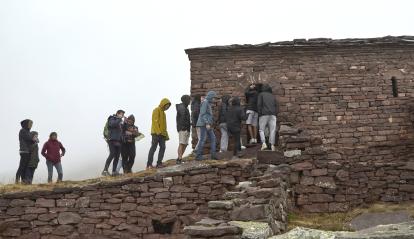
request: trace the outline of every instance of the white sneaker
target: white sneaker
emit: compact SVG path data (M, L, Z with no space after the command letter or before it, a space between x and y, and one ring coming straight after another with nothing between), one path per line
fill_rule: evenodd
M242 145L241 148L242 149L246 149L246 147Z
M254 139L254 143L257 144L257 139Z
M272 144L271 149L272 151L276 151L276 147L273 145Z
M263 142L261 149L262 151L267 149L267 145L264 143Z
M253 138L251 139L250 140L250 144L254 144L255 142Z

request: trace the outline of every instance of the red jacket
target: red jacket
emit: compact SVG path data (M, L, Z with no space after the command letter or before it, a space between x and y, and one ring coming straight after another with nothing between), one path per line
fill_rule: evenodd
M64 155L66 150L65 149L61 143L57 140L51 140L49 139L44 145L42 149L41 154L48 160L52 162L53 162L53 164L59 163L61 161L61 157L60 150L62 150L62 155Z

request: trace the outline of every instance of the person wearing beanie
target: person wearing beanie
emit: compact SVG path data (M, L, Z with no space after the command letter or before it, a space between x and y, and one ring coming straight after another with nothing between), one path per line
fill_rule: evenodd
M122 128L125 111L121 110L117 110L116 114L109 116L104 129L104 136L107 142L109 149L109 155L105 163L104 169L101 176L108 176L110 175L108 171L112 161L112 176L117 176L117 171L116 171L121 152L122 134Z
M135 126L135 119L134 115L129 115L131 116L128 116L123 125L123 139L121 149L121 159L122 157L121 163L118 163L118 168L120 168L119 165L122 164L123 171L125 174L132 173L132 167L133 167L136 155L136 148L135 144L136 140L136 137L140 136L141 134L138 129L139 128ZM117 168L117 173L119 173L119 171Z
M188 107L189 106L191 101L191 97L188 95L184 95L180 98L182 103L176 105L177 114L176 117L176 121L177 131L179 135L179 142L178 153L177 164L181 164L183 155L189 142L191 126L191 120L190 113Z
M19 149L20 156L20 160L18 169L16 173L15 183L17 184L25 181L25 174L27 167L28 163L30 160L31 145L35 142L31 135L30 136L30 131L33 125L33 121L29 119L27 119L20 122L21 126L21 128L19 132L19 139L20 151Z
M49 137L49 139L43 146L41 153L46 159L46 163L48 171L48 183L52 183L53 173L53 167L55 167L58 173L58 178L57 183L62 182L63 178L63 171L61 161L61 157L65 156L66 150L60 141L58 141L56 132L52 132Z
M37 169L39 161L39 149L38 142L39 144L38 136L38 132L34 131L33 130L30 134L34 142L33 143L30 148L30 159L27 166L25 174L25 183L28 184L32 184L35 171Z

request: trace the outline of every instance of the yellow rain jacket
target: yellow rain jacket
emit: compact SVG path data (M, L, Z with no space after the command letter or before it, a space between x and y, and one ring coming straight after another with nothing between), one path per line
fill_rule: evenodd
M152 121L151 134L154 135L160 135L164 136L166 140L169 140L167 129L166 115L164 111L164 107L169 104L170 105L172 104L171 103L167 98L163 98L165 99L162 99L158 107L156 107L153 111L152 117Z

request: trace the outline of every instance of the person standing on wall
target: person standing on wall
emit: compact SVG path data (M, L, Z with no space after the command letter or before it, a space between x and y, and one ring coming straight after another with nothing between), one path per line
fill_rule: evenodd
M49 139L43 146L41 153L46 159L46 163L48 171L48 183L52 183L53 171L53 167L55 167L58 173L58 178L57 183L62 182L63 178L63 172L61 162L61 157L65 156L66 150L62 144L62 143L58 141L56 132L52 132L49 137Z
M250 136L250 144L256 144L257 142L257 135L258 115L257 102L258 96L258 92L257 85L253 83L249 85L247 89L245 90L245 94L247 106L246 110L247 118L246 123L248 127L248 131Z
M196 156L196 160L203 160L203 153L204 145L206 138L206 134L210 140L210 149L211 159L217 160L216 153L216 139L213 127L214 119L211 105L213 101L216 96L216 92L212 91L209 91L205 99L201 104L200 113L197 123L197 127L200 127L200 138L198 146L196 150L197 151Z
M197 127L196 125L199 117L201 102L201 95L197 94L195 95L194 96L191 105L191 118L192 122L191 123L196 135L197 143L195 147L193 152L195 152L197 148L199 141L200 131L200 127ZM193 137L194 139L194 136Z
M107 176L111 175L107 172L112 161L113 165L112 175L116 177L117 173L116 169L120 157L121 151L122 135L122 131L123 119L126 112L122 110L118 110L115 114L109 117L105 126L104 132L104 136L108 144L109 148L109 155L106 161L104 169L101 176Z
M191 126L191 120L190 113L188 107L191 101L191 97L188 95L184 95L180 98L182 103L176 105L177 114L176 117L176 121L177 131L179 135L179 139L178 156L176 163L181 165L183 155L189 142Z
M15 183L17 184L21 182L25 182L25 174L29 160L30 160L30 150L31 146L34 142L34 140L30 134L30 131L33 125L33 121L29 119L27 119L20 122L21 126L21 128L19 132L19 143L20 147L19 151L20 155L20 160L18 169L16 173Z
M275 143L277 119L276 116L278 109L277 102L274 95L272 93L272 89L269 85L265 84L262 88L262 92L258 96L257 102L257 106L259 117L259 131L262 143L261 151L268 148L266 144L265 131L266 127L269 127L269 142L271 146L272 151L275 151Z
M165 111L169 110L171 103L167 98L163 98L160 103L159 106L154 109L152 115L152 125L151 130L152 140L151 147L149 151L147 165L146 170L153 168L153 158L158 145L159 145L160 149L159 150L157 163L156 167L159 168L163 167L162 162L164 155L166 147L165 143L169 140L169 136L167 130L167 124Z
M237 97L233 97L231 100L231 105L225 115L226 119L228 132L232 135L234 141L233 158L237 158L241 156L240 154L241 152L241 143L240 136L242 121L246 120L246 115L244 109L241 108L240 103L240 99Z
M229 138L228 133L228 129L226 121L226 114L228 110L230 97L229 95L224 95L222 98L219 113L219 125L221 134L220 145L220 152L226 152L228 148L228 140Z
M135 119L134 115L129 115L131 116L128 116L123 125L123 139L121 148L122 166L124 174L132 173L132 168L134 164L136 155L136 144L135 146L136 138L140 135L141 135L138 129L139 128L135 126ZM119 172L118 168L121 168L117 166L117 173L120 173Z

